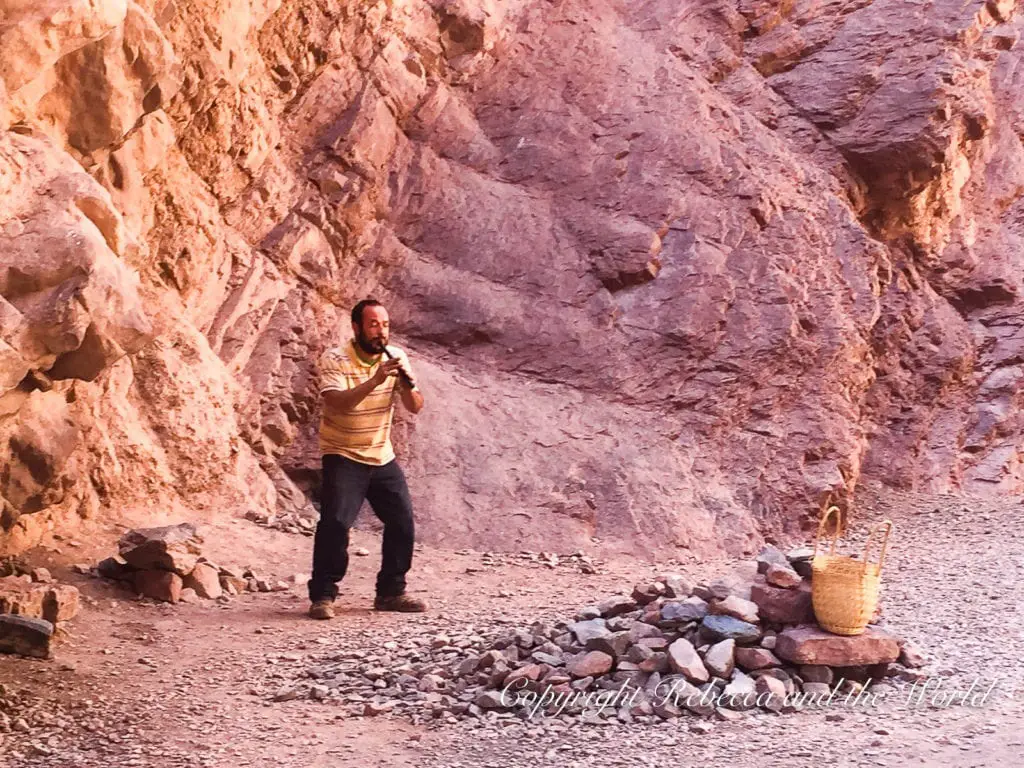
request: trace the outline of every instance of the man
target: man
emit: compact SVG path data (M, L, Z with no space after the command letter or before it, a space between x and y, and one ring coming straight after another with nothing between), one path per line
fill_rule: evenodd
M356 305L351 314L353 338L348 344L327 350L320 359L322 408L320 432L323 478L320 519L315 532L312 576L308 583L311 618L329 619L334 617L333 603L348 566L349 531L365 498L384 525L381 566L376 581L375 609L411 612L427 609L423 601L405 594L405 576L411 565L414 541L414 523L411 502L404 475L395 457L390 438L395 394L410 413L417 413L423 408L423 398L416 386L406 354L397 347L386 347L393 359L382 356L389 340L390 326L387 310L375 299L365 299Z

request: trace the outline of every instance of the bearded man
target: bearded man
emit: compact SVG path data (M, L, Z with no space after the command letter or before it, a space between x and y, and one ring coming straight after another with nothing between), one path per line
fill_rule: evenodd
M415 612L426 610L425 602L406 594L406 575L411 566L414 542L414 522L411 500L403 471L396 460L390 437L395 400L399 399L408 412L416 414L423 408L423 397L416 385L407 355L399 347L389 346L390 324L388 312L376 299L364 299L353 308L351 316L353 337L347 344L327 350L320 359L322 410L319 433L323 476L320 517L314 537L312 575L308 583L310 603L309 616L318 619L334 618L333 604L348 567L349 532L365 499L384 525L381 566L377 576L374 606L376 610Z

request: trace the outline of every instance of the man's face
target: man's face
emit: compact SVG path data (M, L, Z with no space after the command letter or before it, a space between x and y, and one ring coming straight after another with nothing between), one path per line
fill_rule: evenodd
M389 332L390 328L388 314L385 308L381 306L368 306L363 309L361 325L353 324L353 331L357 340L367 350L379 351L381 345L386 345L389 340Z

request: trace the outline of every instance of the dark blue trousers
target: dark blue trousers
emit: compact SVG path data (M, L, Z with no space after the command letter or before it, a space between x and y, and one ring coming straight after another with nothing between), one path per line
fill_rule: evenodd
M376 579L376 593L381 596L403 595L406 587L405 576L411 566L414 542L414 523L411 500L403 471L396 460L381 466L363 464L335 454L322 455L323 484L320 518L315 532L312 576L308 583L309 600L335 599L338 593L337 583L345 576L348 565L349 532L365 499L384 526L381 566Z

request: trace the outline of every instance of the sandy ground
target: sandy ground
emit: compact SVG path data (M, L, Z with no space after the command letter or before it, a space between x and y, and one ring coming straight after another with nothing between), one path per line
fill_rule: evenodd
M720 576L748 562L652 562L618 556L606 563L595 545L598 573L585 575L571 562L551 567L508 556L498 565L487 565L479 552L418 549L409 587L432 604L425 615L378 614L370 610L380 537L370 531L356 531L352 547L365 547L372 554L354 558L334 622L307 620L304 588L173 606L138 600L111 583L73 573L70 563L95 561L113 551L119 530L94 531L77 547L65 541L32 556L89 598L51 661L0 657L0 682L6 686L7 716L26 720L29 731L1 734L0 764L18 768L97 768L107 766L239 768L243 766L543 766L650 765L811 766L1015 766L1024 763L1024 632L1020 621L1024 610L1024 506L1019 499L990 500L872 493L863 495L858 529L887 516L897 523L886 566L883 604L887 628L916 642L935 660L931 668L947 691L991 690L977 705L909 701L902 692L869 705L841 706L786 715L750 714L738 722L710 721L710 732L699 732L691 715L661 725L587 725L577 718L569 722L466 720L415 725L397 716L357 717L335 703L304 699L274 703L272 694L303 678L311 663L336 648L373 650L388 640L414 633L486 629L539 619L570 618L577 608L621 591L658 572L674 568L699 578ZM307 572L312 539L261 528L241 519L207 526L205 552L214 562L252 567L273 580Z

